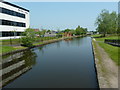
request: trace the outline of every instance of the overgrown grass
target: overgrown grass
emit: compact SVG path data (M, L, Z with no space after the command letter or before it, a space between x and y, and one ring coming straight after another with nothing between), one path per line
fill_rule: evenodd
M98 43L108 54L112 60L116 63L118 64L116 65L120 65L120 61L119 63L118 58L119 60L118 55L120 55L119 49L120 51L120 47L113 46L108 44L104 43L104 39L118 39L118 36L107 36L109 37L100 38L96 38L95 37L96 41L101 41L103 42L98 42Z
M90 35L94 38L99 37L101 37L101 34L96 34L94 35Z
M2 52L0 52L1 53L10 52L16 49L11 46L2 46Z
M117 51L120 50L120 47L116 47L105 43L99 42L99 44L103 49L104 47L104 49L108 54L112 60L116 62L118 65L118 56L120 53Z
M20 37L19 39L13 39L9 40L11 39L4 40L0 40L1 43L2 41L2 45L9 45L22 44ZM35 42L45 41L48 40L57 39L57 37L38 37L40 38L36 38Z
M1 46L1 49L0 54L10 52L16 50L23 49L27 47L17 46L12 47L14 46Z
M2 45L6 45L17 44L21 44L21 39L10 39L12 40L8 39L6 40L0 40L1 43L2 41Z
M104 42L105 39L119 39L118 36L108 36L106 37L98 38L94 38L98 41L100 41Z
M32 45L39 45L44 43L42 42L37 42L39 43L35 43Z
M1 54L13 51L21 49L24 49L28 47L20 46L5 46L2 44L0 48L0 54ZM49 38L48 37L44 38L44 41L55 40L61 39L59 38L53 37ZM37 42L32 45L40 45L44 43L45 42ZM3 40L6 41L10 41L8 40ZM19 39L14 40L17 41ZM3 45L3 46L2 47L2 45Z

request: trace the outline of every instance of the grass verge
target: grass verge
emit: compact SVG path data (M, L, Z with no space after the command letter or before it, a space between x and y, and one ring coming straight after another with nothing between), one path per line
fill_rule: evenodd
M24 49L27 47L17 46L1 46L2 51L1 49L0 54L10 52L15 50Z
M120 47L113 46L105 43L104 42L105 39L118 39L118 36L110 36L108 37L100 38L96 38L96 42L97 40L100 47L101 46L108 54L113 61L118 65L120 65L120 61L119 63L118 58L119 60L118 55L120 55L120 51L119 53ZM100 41L102 42L99 42Z

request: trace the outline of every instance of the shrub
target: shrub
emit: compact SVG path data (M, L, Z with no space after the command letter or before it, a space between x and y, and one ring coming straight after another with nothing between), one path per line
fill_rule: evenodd
M32 29L28 28L28 30L27 28L23 34L22 40L20 41L22 41L22 45L25 46L29 47L33 46L33 43L35 40L36 35L35 37L35 31Z

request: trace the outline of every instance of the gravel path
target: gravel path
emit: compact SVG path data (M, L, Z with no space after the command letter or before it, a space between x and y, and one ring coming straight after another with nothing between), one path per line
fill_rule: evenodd
M105 49L101 48L95 40L96 39L93 39L96 45L96 47L94 47L95 61L97 69L98 79L100 88L118 88L118 67L108 55L104 50Z

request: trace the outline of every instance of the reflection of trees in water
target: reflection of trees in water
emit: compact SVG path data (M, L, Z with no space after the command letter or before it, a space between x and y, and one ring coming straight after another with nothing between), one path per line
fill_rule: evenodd
M72 38L67 39L63 40L67 43L67 46L70 46L70 42L74 39Z
M57 48L60 48L60 41L58 41L57 43L56 41Z
M31 66L36 64L36 57L37 57L36 53L30 50L27 50L23 52L23 57L20 58L24 60L25 60L25 65L27 66Z
M1 75L0 78L1 76L2 78L2 82L3 86L4 86L11 82L20 76L24 73L31 69L34 64L35 66L36 62L36 57L37 57L35 52L34 52L30 50L27 50L25 51L13 54L12 57L14 58L11 58L11 55L6 57L6 59L4 57L4 60L6 60L3 64L2 62L2 72L3 70L2 77ZM9 61L8 59L13 59ZM15 56L16 54L16 58ZM18 57L19 56L21 57Z
M39 52L43 52L41 53L44 54L44 48L46 48L46 45L38 47Z
M76 38L69 39L63 40L66 42L68 46L72 46L75 45L80 46L81 42L82 42L82 38L78 37Z

